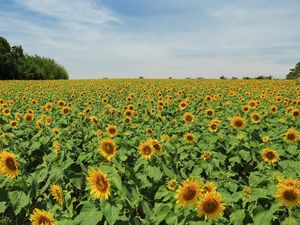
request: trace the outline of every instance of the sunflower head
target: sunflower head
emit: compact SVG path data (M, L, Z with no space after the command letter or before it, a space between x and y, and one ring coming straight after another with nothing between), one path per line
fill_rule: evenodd
M191 113L187 112L185 114L184 112L183 118L186 123L192 123L194 121L194 117Z
M261 120L261 115L259 113L255 112L253 112L250 116L252 122L255 123L259 123Z
M97 117L95 116L90 116L90 120L93 124L98 125L99 123L99 121Z
M153 148L154 149L156 154L160 156L163 154L163 150L162 146L158 140L156 139L149 139L149 142L152 144Z
M10 127L12 128L16 128L18 125L18 121L17 120L14 120L10 121Z
M201 160L202 159L206 161L210 159L211 159L211 158L213 154L211 151L204 151L201 156Z
M64 115L68 115L71 111L70 107L69 106L66 106L62 107L62 114Z
M298 131L294 129L290 129L285 133L284 140L289 143L293 143L299 140L299 136L300 136Z
M205 114L207 117L210 117L214 116L215 112L214 110L209 108L210 109L206 109Z
M231 124L233 128L238 129L243 129L245 127L246 123L246 122L243 118L239 116L234 116L236 117L232 117L231 120Z
M173 180L169 180L167 183L167 188L170 190L175 190L177 186L177 182L176 179L171 179Z
M6 153L5 151L0 153L0 174L5 175L10 178L15 178L17 177L19 172L18 167L18 163L14 154L7 152Z
M222 199L220 194L218 192L214 191L212 192L207 192L201 199L197 205L197 212L200 217L204 216L206 218L213 219L217 218L222 215L225 208L224 204L222 203Z
M27 122L31 122L34 118L34 114L32 113L26 113L24 116L24 120Z
M93 169L88 172L88 174L87 179L90 185L91 189L90 194L99 199L108 199L111 193L110 192L110 181L106 174L100 170L98 169Z
M30 220L32 224L33 225L54 225L53 218L52 214L51 213L46 211L42 209L39 209L35 208L33 212L30 216Z
M279 157L276 151L273 149L265 148L267 149L263 149L261 152L262 156L264 161L268 163L273 164L279 160Z
M116 136L118 132L117 131L117 126L115 125L111 125L111 124L107 126L106 129L107 134L111 137L112 137Z
M277 191L275 196L278 201L284 205L290 208L296 207L300 205L300 188L299 181L290 179L288 180L283 180L279 183L277 187Z
M189 132L187 133L185 133L184 136L184 141L187 143L191 143L195 142L196 138L194 134Z
M140 153L144 158L149 159L150 159L155 152L155 150L151 142L147 141L142 143L141 143L138 148Z
M261 139L261 141L265 143L269 141L271 139L267 136L263 136Z
M102 140L101 141L99 147L99 151L102 156L108 160L110 160L114 157L116 156L116 143L111 139L104 139Z
M200 187L200 183L199 181L195 179L194 180L186 179L182 184L177 190L175 195L176 201L177 204L182 207L186 207L190 205L197 205L198 199L200 196L201 192Z

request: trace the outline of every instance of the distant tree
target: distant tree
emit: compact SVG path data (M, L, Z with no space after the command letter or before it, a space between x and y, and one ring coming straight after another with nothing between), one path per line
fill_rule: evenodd
M56 63L53 59L37 56L31 56L24 54L23 50L21 46L13 46L11 47L6 39L0 36L0 80L22 79L26 80L31 79L35 80L46 79L68 79L68 74L64 67Z
M247 79L245 80L252 79L250 77L246 76L247 77L243 77L243 79Z
M234 77L231 77L232 80L235 80L239 78L232 76Z
M291 71L287 74L286 79L293 79L300 78L300 62L299 62L294 66L296 67L289 70Z
M272 76L263 76L261 75L254 78L255 79L267 79L271 80L272 78Z
M218 78L220 79L224 79L222 80L228 79L226 77L222 75L222 76Z

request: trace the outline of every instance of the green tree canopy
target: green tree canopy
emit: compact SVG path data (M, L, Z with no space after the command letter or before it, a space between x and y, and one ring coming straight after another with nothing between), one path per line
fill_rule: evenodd
M20 80L18 79L29 80L64 79L68 79L68 74L64 67L56 63L53 59L39 56L32 56L24 54L23 50L21 46L11 46L5 38L0 37L0 80L9 80L13 79Z
M300 78L300 62L299 62L294 66L296 67L289 70L291 71L287 74L286 78L289 79L293 79Z

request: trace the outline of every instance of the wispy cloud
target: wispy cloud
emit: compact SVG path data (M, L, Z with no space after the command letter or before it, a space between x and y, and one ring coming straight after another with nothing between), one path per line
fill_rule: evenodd
M244 75L271 74L283 78L287 72L299 59L300 45L298 41L300 37L300 32L296 29L300 16L296 9L300 7L300 2L294 0L280 1L265 1L253 0L232 1L218 0L214 1L202 0L189 0L184 3L178 0L169 1L160 1L132 0L125 1L111 0L47 0L43 1L35 0L14 0L14 6L9 7L8 0L4 0L6 4L5 10L0 8L0 31L14 44L21 44L28 53L52 57L65 66L70 73L72 78L94 78L106 76L151 76L162 77L175 76L179 77L209 75L216 77L220 75Z

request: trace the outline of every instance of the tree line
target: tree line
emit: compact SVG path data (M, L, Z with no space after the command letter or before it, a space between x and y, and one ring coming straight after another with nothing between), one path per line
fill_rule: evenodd
M68 79L68 74L65 68L57 63L53 59L35 55L29 55L23 52L22 46L11 46L8 42L4 37L0 37L0 80L43 80L64 79Z

